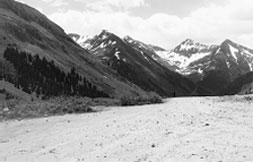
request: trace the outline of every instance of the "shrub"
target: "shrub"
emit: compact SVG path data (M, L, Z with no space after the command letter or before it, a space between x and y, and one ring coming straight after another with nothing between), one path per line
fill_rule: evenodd
M253 96L246 96L245 95L244 100L248 101L252 101L253 100Z
M120 99L122 107L123 106L140 105L155 103L161 103L162 101L161 97L157 94L153 92L149 92L149 93L141 95L142 96L122 96Z
M29 118L39 117L57 115L71 114L76 113L80 113L93 112L93 110L90 106L88 100L89 99L71 97L67 98L63 97L59 97L59 98L50 99L50 100L32 102L30 103L24 103L24 102L13 99L7 101L7 105L9 109L9 111L4 114L4 118L8 119Z
M3 118L8 119L18 119L31 118L47 116L61 115L68 114L75 114L86 113L95 112L98 110L93 109L93 106L109 106L120 105L120 104L119 100L113 99L103 98L99 98L93 99L85 97L71 97L67 96L69 97L57 97L46 100L44 100L27 103L28 102L23 102L15 98L7 100L7 105L9 109L9 111L3 114Z

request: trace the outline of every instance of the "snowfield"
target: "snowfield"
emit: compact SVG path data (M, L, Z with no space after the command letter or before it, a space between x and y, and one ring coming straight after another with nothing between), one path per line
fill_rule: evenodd
M164 104L129 107L111 107L102 112L78 115L68 115L56 117L33 119L18 121L7 121L0 123L0 162L19 162L76 162L80 161L89 162L189 162L253 162L253 102L250 97L240 96L235 97L193 98L185 98L167 99Z

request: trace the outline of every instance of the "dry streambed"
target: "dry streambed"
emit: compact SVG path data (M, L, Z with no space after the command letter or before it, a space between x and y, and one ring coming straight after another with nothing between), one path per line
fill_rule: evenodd
M239 97L225 97L221 98L188 98L168 99L164 104L129 107L113 107L108 110L102 112L78 115L68 115L56 117L45 118L17 121L0 122L0 161L17 162L37 161L46 162L53 161L70 162L83 161L88 162L105 161L112 162L117 161L134 162L149 161L154 162L158 161L171 162L190 162L206 161L214 162L253 161L253 106L251 98Z

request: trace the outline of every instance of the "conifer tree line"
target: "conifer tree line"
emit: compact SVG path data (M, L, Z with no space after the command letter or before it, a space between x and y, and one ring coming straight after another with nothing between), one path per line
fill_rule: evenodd
M97 87L90 82L84 77L83 77L77 72L75 68L72 68L70 72L67 73L58 68L54 63L54 61L49 61L44 57L41 59L38 54L34 56L27 52L22 51L18 51L16 47L7 47L4 53L4 58L13 68L15 70L16 76L10 79L10 77L5 79L15 84L15 86L30 94L35 93L38 97L47 98L54 96L64 95L68 95L75 96L73 95L92 97L92 98L99 97L108 97L107 94L97 89Z

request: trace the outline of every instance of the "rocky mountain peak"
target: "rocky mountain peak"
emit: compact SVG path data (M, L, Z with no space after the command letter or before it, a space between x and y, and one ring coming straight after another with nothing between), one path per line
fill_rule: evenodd
M227 39L223 41L223 43L228 44L234 44L234 42L233 42L229 39Z
M98 38L102 39L103 40L104 40L112 36L114 36L114 34L106 30L102 30L100 34L99 33Z
M210 46L196 42L191 39L186 39L186 40L179 44L174 50L174 52L187 57L190 57L194 54L201 52L206 52L213 46Z
M191 39L187 39L181 43L178 47L180 47L182 51L183 50L189 50L195 48L199 48L197 49L202 48L208 48L208 46L204 44L198 43L200 42L195 42L195 41Z
M195 43L192 39L188 38L181 43L181 44L190 45L194 44Z
M126 36L122 39L124 40L131 43L131 42L135 41L133 38L127 35L128 36Z
M74 41L78 41L79 40L81 36L78 34L74 33L70 33L68 34Z

